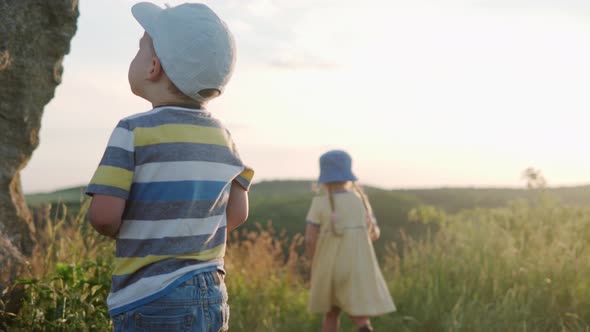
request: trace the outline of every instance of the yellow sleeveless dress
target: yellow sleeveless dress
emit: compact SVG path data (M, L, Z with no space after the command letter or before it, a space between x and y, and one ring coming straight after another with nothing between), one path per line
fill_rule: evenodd
M378 264L372 243L369 237L366 225L366 215L364 206L359 196L353 192L342 192L333 194L336 217L336 230L343 235L337 236L332 233L330 223L331 210L328 196L318 196L313 199L306 221L319 226L318 242L312 262L311 283L311 290L309 308L310 312L323 313L328 312L334 305L346 313L353 316L376 316L395 311L396 309Z

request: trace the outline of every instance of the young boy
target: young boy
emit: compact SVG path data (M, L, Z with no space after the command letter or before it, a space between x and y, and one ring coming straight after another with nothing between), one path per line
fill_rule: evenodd
M128 76L131 89L134 94L152 103L153 110L125 118L115 128L99 166L86 191L93 198L89 210L90 223L100 233L116 239L116 256L111 289L107 301L116 331L154 330L227 331L229 315L223 265L227 233L245 221L248 214L248 190L253 174L252 170L244 166L226 129L203 108L208 101L221 94L233 71L235 59L235 43L227 27L212 10L202 4L187 4L163 9L150 3L139 3L132 7L132 14L146 31L139 43L139 51L131 63Z

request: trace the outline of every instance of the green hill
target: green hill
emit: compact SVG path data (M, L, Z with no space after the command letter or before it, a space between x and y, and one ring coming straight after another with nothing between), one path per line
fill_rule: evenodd
M432 205L449 212L454 212L466 209L478 207L484 208L505 206L508 202L518 199L526 199L532 197L532 192L525 189L511 188L455 188L411 189L399 189L389 190L372 187L365 187L366 192L371 196L376 196L380 197L388 193L418 201L422 204ZM313 195L313 180L278 180L276 181L264 181L254 184L250 192L251 204L277 202L287 198L296 201L300 198L305 197L309 200ZM30 207L37 207L45 203L53 203L80 204L85 197L84 192L85 187L80 186L58 190L53 192L26 194L26 199ZM557 187L548 189L550 195L564 204L582 206L590 206L590 185L571 187Z
M448 212L457 212L461 210L475 208L492 208L504 206L509 202L518 199L531 199L536 193L528 189L507 188L438 188L436 189L423 189L393 190L396 192L403 192L413 195L426 204L438 207ZM551 197L563 204L581 206L590 206L590 186L578 186L576 187L560 187L548 188L547 191Z
M37 207L43 204L50 203L60 203L62 202L68 204L80 204L84 198L84 191L85 187L73 187L52 192L44 193L39 193L29 194L25 195L26 200L30 207Z
M503 188L448 188L426 189L404 189L388 190L372 187L365 188L369 197L382 230L382 238L376 245L378 251L382 251L388 243L400 241L400 230L413 237L420 237L426 233L428 226L408 221L408 212L422 205L431 205L451 213L470 208L489 208L505 206L508 202L518 199L530 199L535 193L525 189ZM270 221L277 232L285 232L288 237L299 232L304 232L306 215L312 198L315 194L311 191L313 181L297 180L299 181L264 181L253 185L250 192L250 215L248 221L242 228L249 229L255 228L257 223L265 225ZM75 187L48 193L25 195L29 204L34 210L44 203L65 203L70 211L75 212L79 210L84 187ZM571 205L590 206L590 186L551 188L547 191L561 203Z

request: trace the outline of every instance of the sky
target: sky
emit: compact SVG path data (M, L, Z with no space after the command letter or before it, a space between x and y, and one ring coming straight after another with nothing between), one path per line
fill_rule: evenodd
M237 68L223 96L209 104L208 109L228 127L245 162L256 170L255 181L282 179L316 179L319 155L331 149L344 149L352 155L354 171L361 183L386 188L416 188L449 186L510 187L525 186L520 173L529 166L542 170L550 186L590 184L589 124L590 90L590 2L583 0L337 0L204 0L227 23L236 40L238 51ZM87 184L98 164L114 126L124 117L151 109L149 103L131 94L126 80L129 63L137 51L142 29L132 16L129 8L138 1L120 0L81 0L78 29L65 60L63 81L44 113L38 148L21 174L24 192L40 192ZM154 3L176 5L186 1L154 1Z

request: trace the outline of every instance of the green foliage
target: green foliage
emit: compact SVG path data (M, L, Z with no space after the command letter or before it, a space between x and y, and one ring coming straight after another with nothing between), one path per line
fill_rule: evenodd
M96 262L88 261L81 264L73 264L57 263L55 271L41 278L22 278L16 281L16 286L20 285L24 286L25 296L22 309L13 326L14 330L31 331L70 331L74 330L81 331L103 331L111 329L106 306L106 299L110 285L110 274L111 266L98 257Z
M87 206L85 205L80 213L70 218L64 205L60 209L59 218L52 219L45 213L46 218L38 223L41 227L37 233L37 247L28 265L28 271L11 287L23 290L22 308L18 316L11 320L10 330L25 331L103 331L110 330L111 326L106 305L106 297L109 291L114 246L96 233L89 230L85 221L85 213ZM52 210L51 206L45 206L45 210Z
M540 192L531 192L536 198L531 202L517 201L504 208L467 210L455 215L425 211L434 223L440 220L440 229L431 240L415 241L409 238L404 241L405 254L402 260L390 254L385 265L386 276L403 320L395 322L391 327L398 331L588 331L590 327L590 284L587 277L590 272L590 257L585 241L590 234L590 209L562 206Z

